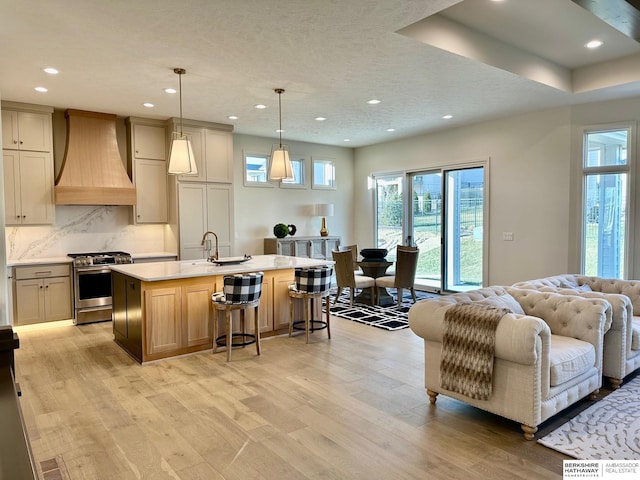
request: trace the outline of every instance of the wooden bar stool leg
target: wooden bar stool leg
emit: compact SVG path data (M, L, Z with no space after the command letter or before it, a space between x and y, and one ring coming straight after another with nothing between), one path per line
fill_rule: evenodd
M325 297L326 309L326 322L328 338L331 339L330 324L330 298L328 295Z
M293 319L294 311L294 304L293 297L290 296L289 299L290 303L289 308L290 317L289 328L289 337L293 336L292 335L294 318Z
M214 310L213 329L213 353L217 353L218 346L217 342L218 330L218 320L219 316L217 310Z
M240 310L240 330L242 334L241 339L242 337L242 348L245 348L244 342L245 344L246 325L245 310L244 308Z
M227 362L231 361L232 339L232 324L231 311L229 306L225 311L225 316L227 332Z
M306 340L307 345L309 342L309 320L310 316L309 309L309 304L310 302L308 298L305 298L304 301L305 304L304 309L305 322Z
M257 355L261 355L260 336L259 315L259 308L257 305L255 308L255 316L254 314L255 320L255 336Z

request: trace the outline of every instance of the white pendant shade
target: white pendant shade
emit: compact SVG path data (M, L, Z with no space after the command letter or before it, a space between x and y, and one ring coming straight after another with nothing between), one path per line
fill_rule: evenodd
M279 115L279 143L272 146L270 170L269 171L269 180L294 180L294 174L287 146L282 144L282 119L281 98L281 94L284 93L284 89L279 88L274 90L278 95Z
M293 180L294 176L292 166L290 160L289 153L286 148L286 145L274 145L271 156L271 162L269 176L270 180Z
M191 143L187 135L174 132L174 138L172 142L169 159L168 174L191 175L197 175L198 173L194 155Z

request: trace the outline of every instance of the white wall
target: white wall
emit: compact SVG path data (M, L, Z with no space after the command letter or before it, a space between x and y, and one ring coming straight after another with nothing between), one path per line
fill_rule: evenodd
M571 137L571 109L567 107L484 123L357 149L355 153L355 211L368 213L354 216L356 239L359 245L373 244L374 235L373 199L373 190L369 189L369 176L375 172L424 169L484 158L489 160L489 253L488 284L509 284L521 280L569 271L569 228ZM502 232L514 232L514 241L502 241Z
M273 226L278 223L293 224L297 227L296 236L318 236L321 224L319 217L309 215L311 207L317 203L333 203L335 207L335 215L326 219L329 234L340 236L344 245L354 239L353 220L355 215L353 186L354 174L353 149L300 142L288 142L292 155L306 157L307 181L308 185L306 189L292 189L280 188L277 184L271 187L244 187L244 153L270 155L272 143L278 141L268 138L234 134L234 198L235 226L234 255L263 254L263 238L273 236ZM335 160L337 190L316 190L311 188L311 157Z

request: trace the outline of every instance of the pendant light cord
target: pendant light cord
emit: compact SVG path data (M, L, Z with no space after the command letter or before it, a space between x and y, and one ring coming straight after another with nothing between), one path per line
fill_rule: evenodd
M179 97L180 119L180 137L183 137L183 118L182 97L182 85L181 78L183 74L186 74L186 70L183 68L174 68L174 73L179 75Z
M179 96L180 116L180 135L182 138L183 134L183 118L182 97L182 85L181 81L182 73L181 71L179 74Z
M278 88L279 89L275 89L275 91L278 95L279 103L279 144L281 150L282 148L282 121L281 100L281 94L284 93L284 89Z

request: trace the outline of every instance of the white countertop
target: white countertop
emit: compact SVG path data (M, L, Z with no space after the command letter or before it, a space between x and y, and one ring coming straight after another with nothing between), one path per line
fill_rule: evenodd
M72 258L67 256L61 257L36 258L18 259L11 259L7 260L7 267L19 266L40 265L53 264L66 263L70 264L72 262Z
M132 253L131 255L134 261L137 259L160 258L177 258L177 253L163 252L151 252L149 253Z
M330 264L334 262L318 259L273 255L258 255L245 262L231 265L217 265L205 260L192 260L115 265L110 266L112 270L145 281L157 281L205 276L210 276L296 268L297 267L309 267Z

